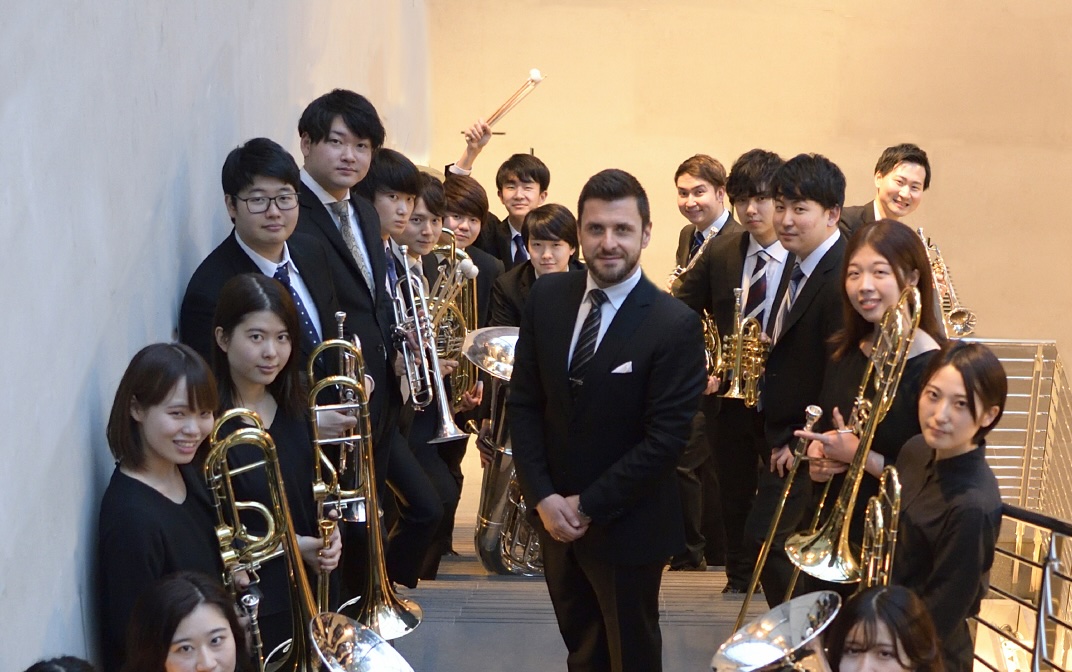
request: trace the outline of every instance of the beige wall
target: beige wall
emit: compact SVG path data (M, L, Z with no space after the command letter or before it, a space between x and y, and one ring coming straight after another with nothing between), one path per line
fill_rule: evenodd
M844 0L743 2L700 0L660 3L647 0L512 1L486 0L437 0L429 5L433 162L446 163L460 153L460 130L478 116L488 116L538 66L548 79L496 128L503 131L484 152L475 175L494 193L494 170L508 154L533 148L552 170L550 199L574 207L583 180L601 168L620 167L636 174L651 196L655 230L644 264L649 275L661 283L671 268L676 233L684 222L677 210L672 178L677 163L696 152L710 153L728 166L743 152L757 145L788 157L800 152L820 152L838 163L848 178L847 204L860 204L873 197L872 170L883 147L913 141L928 151L933 167L932 187L906 224L925 228L945 254L963 304L978 313L980 337L1057 338L1064 347L1072 346L1072 327L1062 308L1072 302L1072 274L1067 263L1072 231L1064 223L1064 194L1072 174L1072 5L1052 1L952 3L909 0L892 4ZM492 192L493 210L503 213Z

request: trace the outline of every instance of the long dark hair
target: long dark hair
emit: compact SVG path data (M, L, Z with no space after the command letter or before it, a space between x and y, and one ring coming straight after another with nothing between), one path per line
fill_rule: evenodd
M159 343L146 346L135 354L123 375L116 392L106 430L109 447L117 462L128 468L137 469L144 463L145 453L140 424L130 413L133 405L146 409L164 402L171 391L180 381L185 380L189 407L196 411L214 411L218 406L216 383L211 371L203 359L189 346L177 343Z
M945 340L944 328L939 324L934 308L935 295L930 262L920 237L907 226L894 220L884 219L879 221L867 223L860 227L848 241L844 254L841 272L841 287L843 311L843 327L830 338L834 348L833 359L839 360L858 347L862 341L871 337L876 328L854 309L845 290L848 268L855 254L863 247L869 247L888 261L897 279L899 289L903 290L907 283L907 278L913 271L918 272L919 277L916 285L920 294L922 313L919 328L927 333L941 345Z
M139 597L132 612L127 632L126 657L122 672L159 672L164 669L172 639L181 621L203 603L216 607L228 622L236 649L236 672L249 672L253 666L246 644L245 630L239 623L233 599L217 581L205 575L193 572L180 572L160 580Z
M291 354L275 379L267 388L286 415L302 418L308 409L298 368L300 330L295 304L288 290L278 281L258 273L248 273L231 278L222 288L213 320L213 333L217 327L222 329L225 339L230 341L237 326L251 313L263 311L271 312L280 318L287 330L292 342ZM221 408L226 411L234 405L235 388L227 355L214 340L212 365L218 379Z
M831 669L838 670L842 659L846 640L855 626L862 625L864 646L869 648L876 643L879 624L885 624L894 640L898 661L903 668L923 672L943 672L943 663L938 640L931 616L922 600L910 590L901 586L876 586L854 596L848 600L824 635L824 641ZM909 660L901 660L901 647Z

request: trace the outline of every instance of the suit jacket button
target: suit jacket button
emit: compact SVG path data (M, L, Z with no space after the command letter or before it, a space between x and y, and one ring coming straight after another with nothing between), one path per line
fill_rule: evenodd
M382 343L377 346L378 351L381 356L381 357L386 358L387 354L385 346Z

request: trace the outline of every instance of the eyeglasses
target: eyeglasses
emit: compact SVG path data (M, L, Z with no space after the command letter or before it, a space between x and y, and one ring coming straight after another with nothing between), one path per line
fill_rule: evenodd
M294 209L298 206L298 195L295 193L288 193L278 195L274 197L256 196L248 198L244 198L237 196L233 197L244 202L250 214L258 214L266 212L273 201L280 211L286 211Z

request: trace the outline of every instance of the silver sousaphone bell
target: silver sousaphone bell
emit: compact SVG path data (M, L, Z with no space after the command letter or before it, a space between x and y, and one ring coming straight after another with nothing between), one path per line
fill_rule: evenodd
M841 597L833 591L819 591L800 596L779 605L762 616L746 625L720 646L711 663L714 672L772 672L778 670L795 670L801 672L831 672L821 638L822 631L830 625L841 606Z
M413 672L413 669L397 650L372 630L341 614L326 612L317 615L310 623L310 632L314 648L329 672Z
M462 353L481 370L497 379L508 382L512 375L514 352L520 329L516 327L487 327L471 331L467 334L462 347Z

